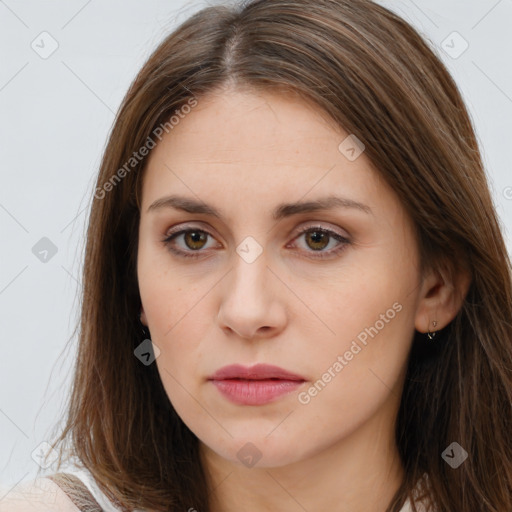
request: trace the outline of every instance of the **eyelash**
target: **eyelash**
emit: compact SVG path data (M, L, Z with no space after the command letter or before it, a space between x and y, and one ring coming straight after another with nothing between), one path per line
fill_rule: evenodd
M337 255L345 249L352 242L347 238L342 236L336 232L319 226L309 226L302 229L293 240L297 239L304 234L310 232L320 232L329 235L329 239L333 238L341 244L330 251L324 252L306 251L311 254L312 259L323 259L333 257ZM202 256L202 250L188 251L179 250L172 246L172 241L180 235L190 232L204 233L209 236L214 237L210 233L204 230L195 228L188 228L172 233L162 241L169 251L183 258L198 258ZM298 257L302 257L309 258L310 256L301 256Z

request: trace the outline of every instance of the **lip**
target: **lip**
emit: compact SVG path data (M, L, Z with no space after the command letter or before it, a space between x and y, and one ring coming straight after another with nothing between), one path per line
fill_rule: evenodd
M245 405L262 405L276 400L280 397L297 389L307 380L303 377L273 365L259 364L249 367L237 364L223 367L208 378L225 398L236 404Z
M250 380L279 379L293 381L304 381L307 380L303 377L273 365L263 364L258 364L248 367L238 364L234 364L223 367L210 376L209 380L241 379Z

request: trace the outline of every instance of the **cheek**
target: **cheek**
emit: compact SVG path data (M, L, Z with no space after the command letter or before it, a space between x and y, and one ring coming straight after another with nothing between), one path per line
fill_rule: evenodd
M375 250L375 254L355 255L356 262L351 262L339 271L331 273L326 285L321 289L315 288L308 283L301 293L308 299L320 316L325 319L337 336L342 338L353 337L379 320L381 314L386 315L386 311L391 310L385 319L391 318L391 322L385 322L386 326L397 323L395 317L406 315L395 315L397 308L393 309L393 304L399 302L404 309L415 300L414 285L416 281L416 274L409 264L396 263L396 258L391 257L387 258L380 255Z
M202 340L206 337L206 330L211 328L212 323L211 314L206 311L207 302L200 299L204 294L199 287L189 289L185 286L181 287L175 283L171 285L163 280L156 279L153 286L146 287L147 299L143 303L150 326L152 340L160 349L164 360L170 365L185 370L184 364L190 365L195 363L197 358L196 353ZM175 363L179 361L179 366Z
M204 305L200 301L201 294L197 294L192 299L181 296L174 308L166 308L162 314L156 317L156 331L152 336L152 340L160 349L160 355L156 360L157 367L162 384L169 400L180 417L194 432L199 425L208 424L210 430L214 433L217 425L206 416L201 393L203 386L203 381L207 376L204 369L208 367L208 359L211 353L204 345L211 330L212 321L207 319ZM220 437L223 432L216 432Z
M390 278L378 280L375 275L371 285L348 287L343 292L331 293L332 301L325 301L324 312L329 314L328 321L337 334L319 339L312 351L310 345L304 345L304 352L314 370L315 379L299 399L304 420L311 417L320 418L322 435L328 436L348 435L385 403L397 399L400 394L399 386L405 369L413 331L412 304L407 288ZM317 442L323 442L320 434Z
M301 291L308 299L308 303L329 328L324 328L315 318L315 324L323 328L316 335L311 332L308 337L318 340L315 346L322 346L322 350L312 350L309 344L303 344L303 356L308 358L314 365L317 379L330 382L327 386L329 390L324 399L333 394L333 403L343 395L343 403L347 404L347 411L361 403L372 402L372 396L379 397L379 391L388 392L381 382L393 387L405 365L414 329L414 316L416 295L414 289L417 276L414 265L397 255L387 255L381 251L378 257L376 253L358 258L356 262L348 262L342 273L330 275L329 286L319 290L309 286ZM335 374L335 379L328 374L329 369ZM342 356L342 363L337 359Z
M137 261L137 272L140 296L151 330L152 336L162 340L172 335L174 328L178 323L180 318L185 318L188 312L193 309L194 305L199 299L200 288L191 283L184 272L180 272L178 268L172 265L172 260L165 250L157 247L154 241L147 239L139 243L139 251Z

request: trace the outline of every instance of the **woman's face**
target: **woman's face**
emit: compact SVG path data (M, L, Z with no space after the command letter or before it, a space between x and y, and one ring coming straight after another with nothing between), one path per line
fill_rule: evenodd
M326 122L315 106L291 96L230 90L203 97L151 152L143 184L137 270L145 324L149 325L152 341L161 350L156 362L164 388L177 413L210 453L238 464L275 467L293 463L335 448L364 433L366 440L393 436L393 421L399 404L408 353L419 314L420 284L417 249L412 225L396 195L372 167L364 152L341 130ZM275 370L226 373L211 380L217 370L233 364L251 368L257 364L274 365L294 375L290 377Z

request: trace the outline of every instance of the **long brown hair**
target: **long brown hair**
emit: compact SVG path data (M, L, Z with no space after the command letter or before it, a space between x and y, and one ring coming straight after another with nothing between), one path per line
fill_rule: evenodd
M438 57L411 26L394 13L368 0L257 0L233 6L207 7L188 19L162 42L139 72L121 104L100 168L87 234L78 356L65 426L57 440L61 453L79 459L109 495L125 506L158 510L210 510L206 475L199 458L197 439L176 414L163 388L156 365L144 366L132 353L143 339L138 320L141 305L136 273L141 178L147 158L130 160L163 125L168 133L172 130L171 115L226 83L259 89L290 91L316 103L320 112L365 143L365 154L398 195L416 227L423 268L455 273L462 267L471 274L471 285L460 310L434 349L426 352L419 332L412 343L404 390L396 424L396 439L406 477L386 511L397 512L423 476L428 475L430 500L441 511L511 512L512 508L512 298L511 267L489 190L473 128L457 86ZM468 452L468 459L455 470L440 455L454 441Z

